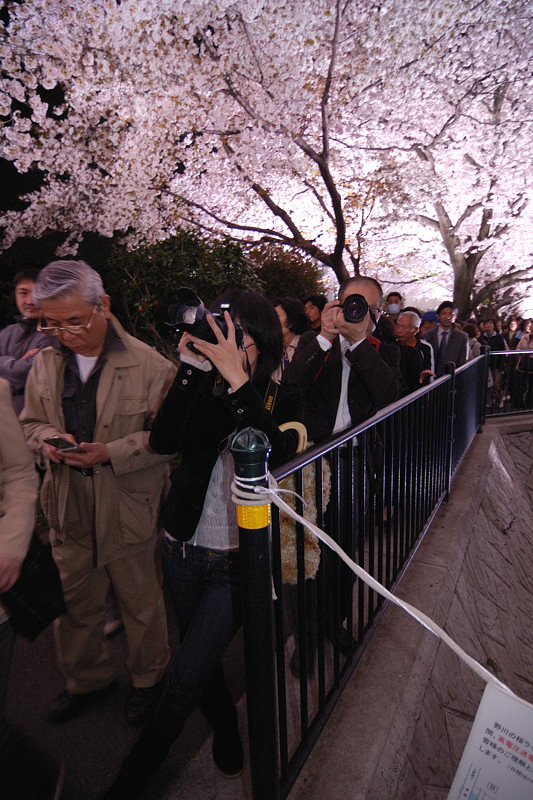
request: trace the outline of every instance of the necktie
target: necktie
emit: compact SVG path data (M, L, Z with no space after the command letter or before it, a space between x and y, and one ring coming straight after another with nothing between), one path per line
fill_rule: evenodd
M436 373L439 378L443 373L446 362L446 356L448 331L443 331L440 344L438 351L437 358Z

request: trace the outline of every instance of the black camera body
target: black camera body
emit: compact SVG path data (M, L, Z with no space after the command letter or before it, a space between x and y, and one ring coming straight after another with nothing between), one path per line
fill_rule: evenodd
M362 322L368 313L369 307L365 297L359 294L352 294L347 296L341 306L344 319L349 323L357 323Z
M206 318L206 310L203 302L191 289L184 287L177 290L177 302L168 309L169 323L174 328L179 340L185 331L204 341L216 344L217 340ZM229 310L229 305L223 305L220 312L212 312L211 315L226 339L228 330L223 310ZM235 322L235 336L237 347L243 348L244 340L243 329ZM192 351L199 354L193 343L189 342L186 346Z

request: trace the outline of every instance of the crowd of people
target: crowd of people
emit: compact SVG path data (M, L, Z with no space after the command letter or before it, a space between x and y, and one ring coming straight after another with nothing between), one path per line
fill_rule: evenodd
M530 349L530 321L513 318L500 327L497 319L457 323L451 301L424 315L414 307L403 308L402 295L390 292L385 303L381 286L372 278L358 276L343 282L334 301L318 294L303 300L284 296L271 302L255 291L233 290L220 297L206 316L207 335L195 330L180 332L175 364L126 332L114 315L100 275L83 261L59 260L37 272L25 271L15 277L16 322L0 333L0 396L3 420L12 434L0 439L2 515L0 519L0 596L16 582L35 522L35 503L39 483L41 504L49 526L49 540L61 580L66 610L55 622L56 653L66 687L51 703L46 721L56 726L81 714L115 686L114 667L104 633L109 592L112 588L127 644L127 667L131 682L124 718L143 730L105 798L139 798L166 757L192 710L199 704L213 731L212 759L227 778L241 773L244 758L236 711L222 671L221 658L241 622L238 530L230 490L233 468L229 448L233 435L249 425L264 431L272 443L271 466L290 460L299 446L298 430L282 423L305 423L309 441L317 443L372 416L376 411L443 374L450 361L460 366L476 355L481 342L493 350ZM22 791L9 764L10 729L5 716L5 691L0 693L0 763L4 784L15 797L37 796ZM496 359L491 366L490 394L499 401L509 389L518 404L530 402L531 386L519 397L508 368ZM14 637L13 626L0 598L0 687L6 688ZM178 621L181 645L172 659L168 643L163 581ZM524 355L512 364L514 370L524 369ZM297 649L290 667L299 676Z
M403 308L403 296L397 292L392 292L387 295L385 306L385 316L396 324L394 330L398 342L405 343L403 330L407 314L416 323L420 320L418 331L413 324L412 335L419 341L427 341L432 345L436 359L442 349L441 338L445 329L449 330L449 340L440 358L441 364L436 363L436 376L442 374L444 364L451 361L458 367L480 355L483 346L500 355L491 355L486 400L487 407L492 409L503 408L507 402L512 410L533 408L533 365L530 366L530 357L527 351L533 350L532 319L513 314L505 318L480 314L479 318L469 317L462 321L457 318L457 311L451 302L440 305L436 311L428 311L423 314L415 307ZM510 357L501 355L502 351L519 351L520 355ZM458 337L458 333L466 334L468 341L465 351L465 339Z

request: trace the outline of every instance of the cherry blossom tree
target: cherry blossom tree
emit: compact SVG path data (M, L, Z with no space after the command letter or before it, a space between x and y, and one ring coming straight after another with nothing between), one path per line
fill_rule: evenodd
M531 255L530 225L531 101L531 20L527 0L274 0L86 0L29 0L9 6L0 44L3 73L0 110L3 119L2 152L22 173L37 167L46 175L42 189L29 195L27 209L4 214L5 247L23 232L37 235L52 228L70 233L64 252L72 249L83 231L129 232L131 244L164 240L185 223L250 241L271 242L297 248L333 270L339 281L358 269L371 269L378 253L411 274L432 275L423 265L425 251L437 243L445 255L457 302L466 309L482 292L480 263L499 264L487 281L521 279L523 258ZM407 257L383 244L384 230L389 237L430 237Z

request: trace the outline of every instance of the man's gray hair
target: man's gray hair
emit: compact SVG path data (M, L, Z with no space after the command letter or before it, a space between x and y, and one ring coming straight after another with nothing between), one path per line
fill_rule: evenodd
M34 285L33 294L33 299L36 306L40 308L40 302L44 300L54 300L63 299L77 292L83 301L91 305L98 304L105 293L101 276L83 260L58 260L50 263L41 270Z
M399 315L399 319L405 316L411 316L411 323L413 328L420 328L421 320L419 316L416 312L410 311L404 311Z

